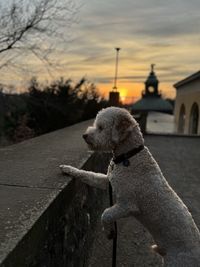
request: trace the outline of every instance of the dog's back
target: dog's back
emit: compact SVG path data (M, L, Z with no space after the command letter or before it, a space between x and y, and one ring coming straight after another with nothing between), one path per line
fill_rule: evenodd
M140 212L137 216L137 218L149 231L152 235L160 250L166 251L167 252L177 250L189 251L195 248L200 255L200 233L189 211L182 201L169 185L162 173L158 165L147 148L146 148L130 160L130 166L127 168L123 166L115 166L113 173L113 180L111 179L115 191L119 200L126 199L126 204L132 200L132 201L136 202Z
M143 224L149 230L160 249L165 250L167 254L175 253L179 254L186 253L188 258L198 259L199 265L193 265L196 266L200 266L200 234L191 214L183 202L170 186L164 177L158 165L148 150L148 149L142 153L146 153L145 160L146 167L142 168L144 164L138 165L138 174L141 173L142 180L141 185L137 193L138 195L138 204L141 211L141 215L138 218ZM148 171L144 174L144 168ZM150 160L147 160L148 156ZM195 250L195 256L193 255Z

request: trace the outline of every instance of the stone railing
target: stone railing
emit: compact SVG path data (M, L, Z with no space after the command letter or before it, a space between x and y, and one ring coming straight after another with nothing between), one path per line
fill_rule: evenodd
M0 259L0 266L11 266L16 267L31 266L87 266L88 252L95 234L95 225L102 209L102 200L106 193L102 192L102 190L92 189L69 178L61 174L58 165L65 163L91 170L105 172L108 164L109 156L88 153L86 146L82 140L81 136L85 129L91 122L83 122L83 123L11 146L0 149Z

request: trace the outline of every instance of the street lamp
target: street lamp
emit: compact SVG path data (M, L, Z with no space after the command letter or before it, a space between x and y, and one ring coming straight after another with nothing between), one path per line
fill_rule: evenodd
M117 91L117 84L118 72L118 68L119 56L119 52L121 48L115 48L116 52L116 60L115 69L115 73L114 82L113 91Z

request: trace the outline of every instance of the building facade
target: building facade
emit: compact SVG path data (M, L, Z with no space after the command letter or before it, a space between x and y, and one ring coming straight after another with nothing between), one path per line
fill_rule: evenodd
M196 134L200 135L200 71L199 71L180 81L173 86L176 88L177 96L176 94L175 111L175 119L176 131L177 133L188 134Z

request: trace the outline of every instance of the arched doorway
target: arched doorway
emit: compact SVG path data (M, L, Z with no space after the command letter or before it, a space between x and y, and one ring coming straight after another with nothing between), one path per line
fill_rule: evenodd
M192 134L196 134L198 133L198 129L199 113L199 108L197 104L198 103L194 103L192 106L190 114L189 129L189 133Z
M179 114L178 129L178 133L184 133L185 123L185 116L186 112L185 109L185 105L183 104L182 103Z

